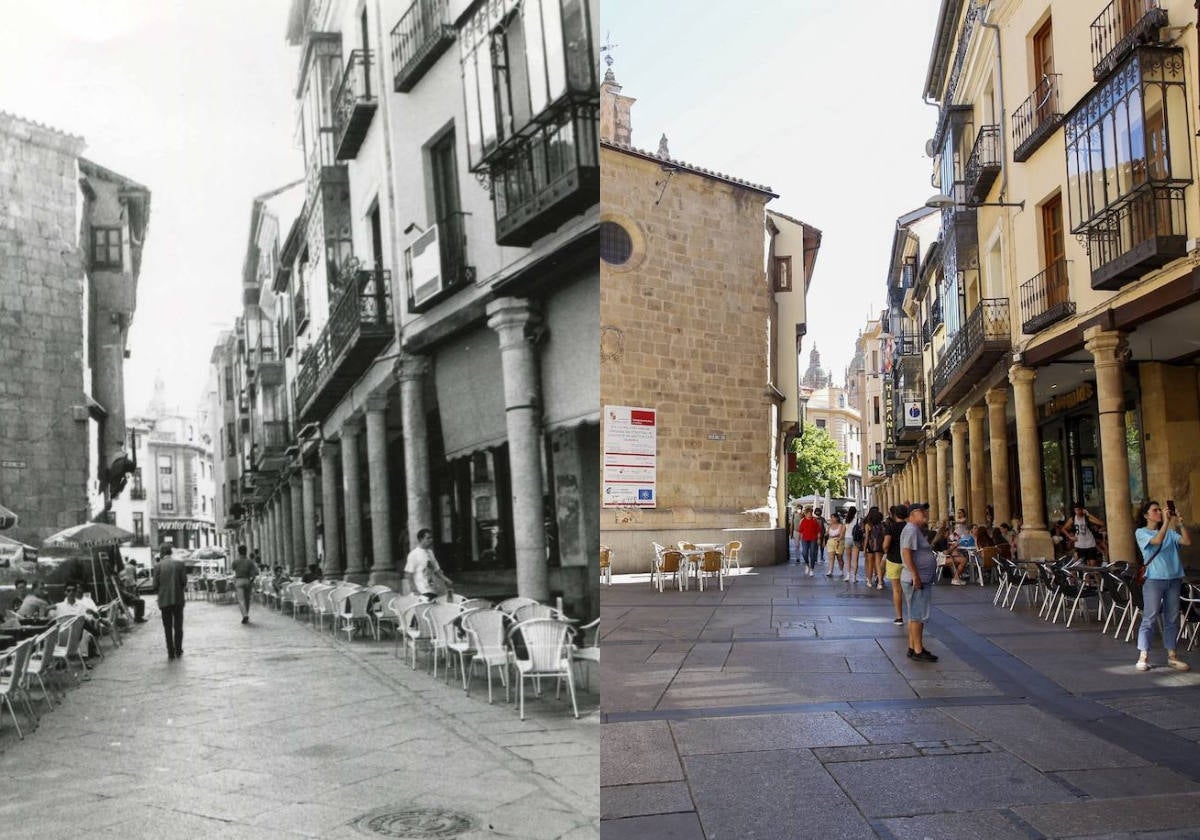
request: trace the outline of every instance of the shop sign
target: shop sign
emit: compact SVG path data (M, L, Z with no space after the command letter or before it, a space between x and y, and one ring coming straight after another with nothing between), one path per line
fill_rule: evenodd
M1089 401L1094 396L1094 389L1092 383L1084 383L1071 391L1054 397L1040 406L1041 419L1045 420L1075 408Z
M609 406L604 409L605 420L603 444L603 507L656 507L657 413L655 409L618 406Z
M868 471L874 476L878 476L884 470L884 466L879 462L873 461L868 464Z
M152 520L159 530L182 530L197 531L209 526L209 523L191 520Z
M923 408L920 401L910 401L905 404L905 411L904 424L905 428L920 428L923 424Z

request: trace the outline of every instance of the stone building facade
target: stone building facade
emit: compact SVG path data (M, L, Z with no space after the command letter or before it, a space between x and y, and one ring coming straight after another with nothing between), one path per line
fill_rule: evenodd
M770 189L690 166L663 154L650 154L618 140L615 132L629 129L628 97L622 97L610 71L605 84L611 103L613 135L601 137L601 405L606 421L611 406L655 409L657 416L656 496L655 507L607 506L601 525L602 540L614 550L614 568L623 573L649 569L650 541L726 541L734 533L753 546L747 552L757 562L774 563L777 518L772 516L779 401L770 388L770 325L774 295L764 268L765 204L775 196Z
M150 193L145 187L80 157L85 141L9 114L0 113L0 343L0 497L21 519L12 536L35 545L54 531L95 518L109 518L113 499L123 491L134 462L126 454L123 368L128 330L134 313L142 247L148 220Z

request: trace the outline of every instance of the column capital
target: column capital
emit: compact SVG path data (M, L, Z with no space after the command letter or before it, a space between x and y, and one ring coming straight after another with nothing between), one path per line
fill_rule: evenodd
M375 412L386 412L389 404L389 400L386 387L380 387L369 394L364 403L366 412L370 413Z
M301 470L292 470L288 476L288 484L293 490L301 486Z
M1008 387L997 387L988 390L985 395L985 401L988 407L994 409L1002 409L1007 405L1008 399Z
M397 382L418 381L422 379L430 373L432 368L432 363L429 356L405 353L396 360L393 366L393 375Z
M300 469L299 473L302 479L309 480L315 480L317 474L317 470L314 466L305 465Z
M322 439L319 444L318 451L321 458L323 460L339 457L340 449L340 441L336 440Z
M935 449L943 451L949 447L950 443L945 439L941 437L938 437L935 442Z
M966 414L967 419L969 423L982 422L986 415L986 410L984 406L976 404L968 407Z
M363 431L364 423L364 414L360 411L355 411L343 422L340 433L343 438L348 437L356 437Z
M1090 327L1084 331L1084 345L1086 350L1093 355L1096 363L1101 364L1123 364L1129 356L1129 349L1127 341L1127 334L1116 330L1107 330L1101 327Z
M964 417L954 421L950 425L951 434L956 437L967 433L968 427L967 421Z
M526 298L504 297L495 299L487 305L486 310L488 327L499 333L501 337L501 347L514 343L518 336L516 330L520 330L519 339L536 343L542 333L541 316L532 301Z
M1014 364L1009 369L1009 380L1014 386L1021 385L1027 385L1031 386L1036 379L1037 373L1036 369L1019 364Z

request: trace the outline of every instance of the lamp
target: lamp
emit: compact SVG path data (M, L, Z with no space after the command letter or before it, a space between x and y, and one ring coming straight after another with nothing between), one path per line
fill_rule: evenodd
M962 207L971 208L983 206L1006 207L1017 207L1023 210L1025 205L1025 201L1013 202L984 202L960 204L949 195L939 193L930 197L925 203L925 207L936 209L953 209Z

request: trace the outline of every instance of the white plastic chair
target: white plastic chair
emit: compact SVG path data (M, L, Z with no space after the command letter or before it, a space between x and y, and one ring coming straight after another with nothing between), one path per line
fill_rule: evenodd
M516 610L524 605L541 603L535 599L524 597L514 597L502 601L497 604L495 608L500 611L510 616L514 615Z
M25 675L25 667L30 654L31 640L26 640L0 654L0 717L4 708L7 708L15 726L19 738L23 740L23 736L13 703L14 698L23 699L27 714L36 727L36 717L29 702L28 695L21 690Z
M488 703L492 704L492 668L499 669L501 680L505 690L505 701L508 702L509 695L507 674L510 661L510 653L505 644L505 616L497 610L478 610L462 614L462 625L470 640L474 654L470 663L470 674L464 677L464 689L469 697L469 679L474 673L476 664L483 664L488 684Z
M414 620L410 609L420 603L419 596L408 594L395 597L386 608L389 614L385 616L387 623L395 625L395 640L394 655L399 656L399 649L402 639L407 646L408 635L406 622Z
M60 628L56 625L49 628L35 638L26 670L26 689L30 678L36 678L42 691L43 699L52 711L54 707L53 694L44 681L43 677L51 663L53 648Z
M439 654L445 659L447 673L446 677L448 682L450 666L450 643L454 640L453 621L458 618L461 612L456 604L444 604L434 602L423 614L427 625L432 647L432 675L436 680Z
M411 648L411 668L415 671L419 644L423 642L432 648L432 639L425 616L426 611L435 604L417 601L410 604L404 608L400 615L400 627L404 635L404 644L406 653Z
M347 632L347 642L353 641L354 630L365 625L367 630L377 641L378 636L374 623L372 614L368 608L374 596L369 590L363 589L350 593L340 601L338 615L338 632Z
M575 694L571 662L571 652L570 637L573 630L568 623L555 619L536 618L516 624L509 632L510 644L513 650L513 661L519 680L518 691L519 717L524 721L524 684L526 679L556 678L556 699L559 695L563 678L567 683L575 719L579 717ZM516 644L518 639L523 643L524 655L518 652L521 646Z
M612 585L612 570L611 566L612 554L611 548L602 545L600 548L599 559L600 575L602 584Z

